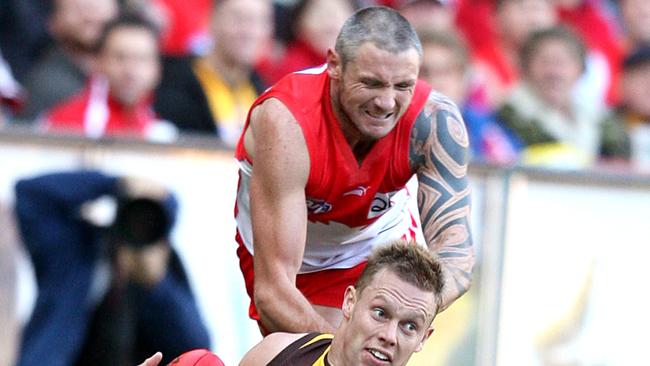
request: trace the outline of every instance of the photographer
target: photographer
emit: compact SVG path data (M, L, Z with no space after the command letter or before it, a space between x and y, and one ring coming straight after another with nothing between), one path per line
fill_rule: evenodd
M34 267L38 291L34 312L24 331L18 366L47 365L55 366L84 365L132 365L153 351L165 349L165 355L175 355L194 348L210 347L207 331L201 319L181 262L168 241L178 205L171 193L154 182L130 177L112 177L96 171L76 171L50 174L22 180L16 184L16 212L21 235Z

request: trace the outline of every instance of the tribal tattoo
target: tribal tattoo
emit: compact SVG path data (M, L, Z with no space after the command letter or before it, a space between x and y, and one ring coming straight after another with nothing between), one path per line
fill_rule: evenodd
M437 255L442 264L446 278L443 300L445 308L469 289L472 270L475 261L469 224L470 208L470 190L467 177L467 170L469 141L467 132L457 107L447 98L436 92L432 91L422 111L416 119L411 135L410 148L410 162L412 169L416 172L419 184L417 198L424 236L430 250Z

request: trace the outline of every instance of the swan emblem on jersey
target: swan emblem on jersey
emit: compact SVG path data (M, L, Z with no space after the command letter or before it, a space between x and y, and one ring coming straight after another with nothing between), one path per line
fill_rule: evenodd
M367 218L371 219L382 215L390 209L393 205L392 197L400 191L382 193L384 192L377 192L372 201L368 214Z
M353 195L361 197L365 195L369 187L367 186L359 186L343 194L343 196L346 196Z
M331 204L322 199L311 198L307 198L306 203L309 214L320 214L329 212L332 208Z

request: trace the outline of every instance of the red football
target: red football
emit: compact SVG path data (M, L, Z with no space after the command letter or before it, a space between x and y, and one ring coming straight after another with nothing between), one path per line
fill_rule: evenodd
M196 349L184 353L176 358L167 365L169 366L225 366L221 359L218 356L206 349Z

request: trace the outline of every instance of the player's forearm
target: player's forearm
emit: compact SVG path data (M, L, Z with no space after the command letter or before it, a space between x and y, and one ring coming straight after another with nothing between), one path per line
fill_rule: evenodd
M473 269L475 262L475 257L470 230L465 215L453 220L441 220L447 223L442 225L443 229L436 230L430 227L425 232L425 237L430 248L436 255L442 264L443 274L445 278L445 284L442 295L443 301L443 309L447 308L454 301L469 290L471 282Z
M442 311L450 305L457 299L470 289L472 274L472 270L474 263L474 255L463 258L462 262L460 261L446 261L441 259L442 264L443 275L445 279L445 284L442 293Z
M292 285L288 285L284 286L277 283L256 284L255 295L255 303L262 320L262 322L269 332L275 332L280 331L285 332L296 333L311 332L315 331L329 333L333 332L334 326L317 313L305 297Z

